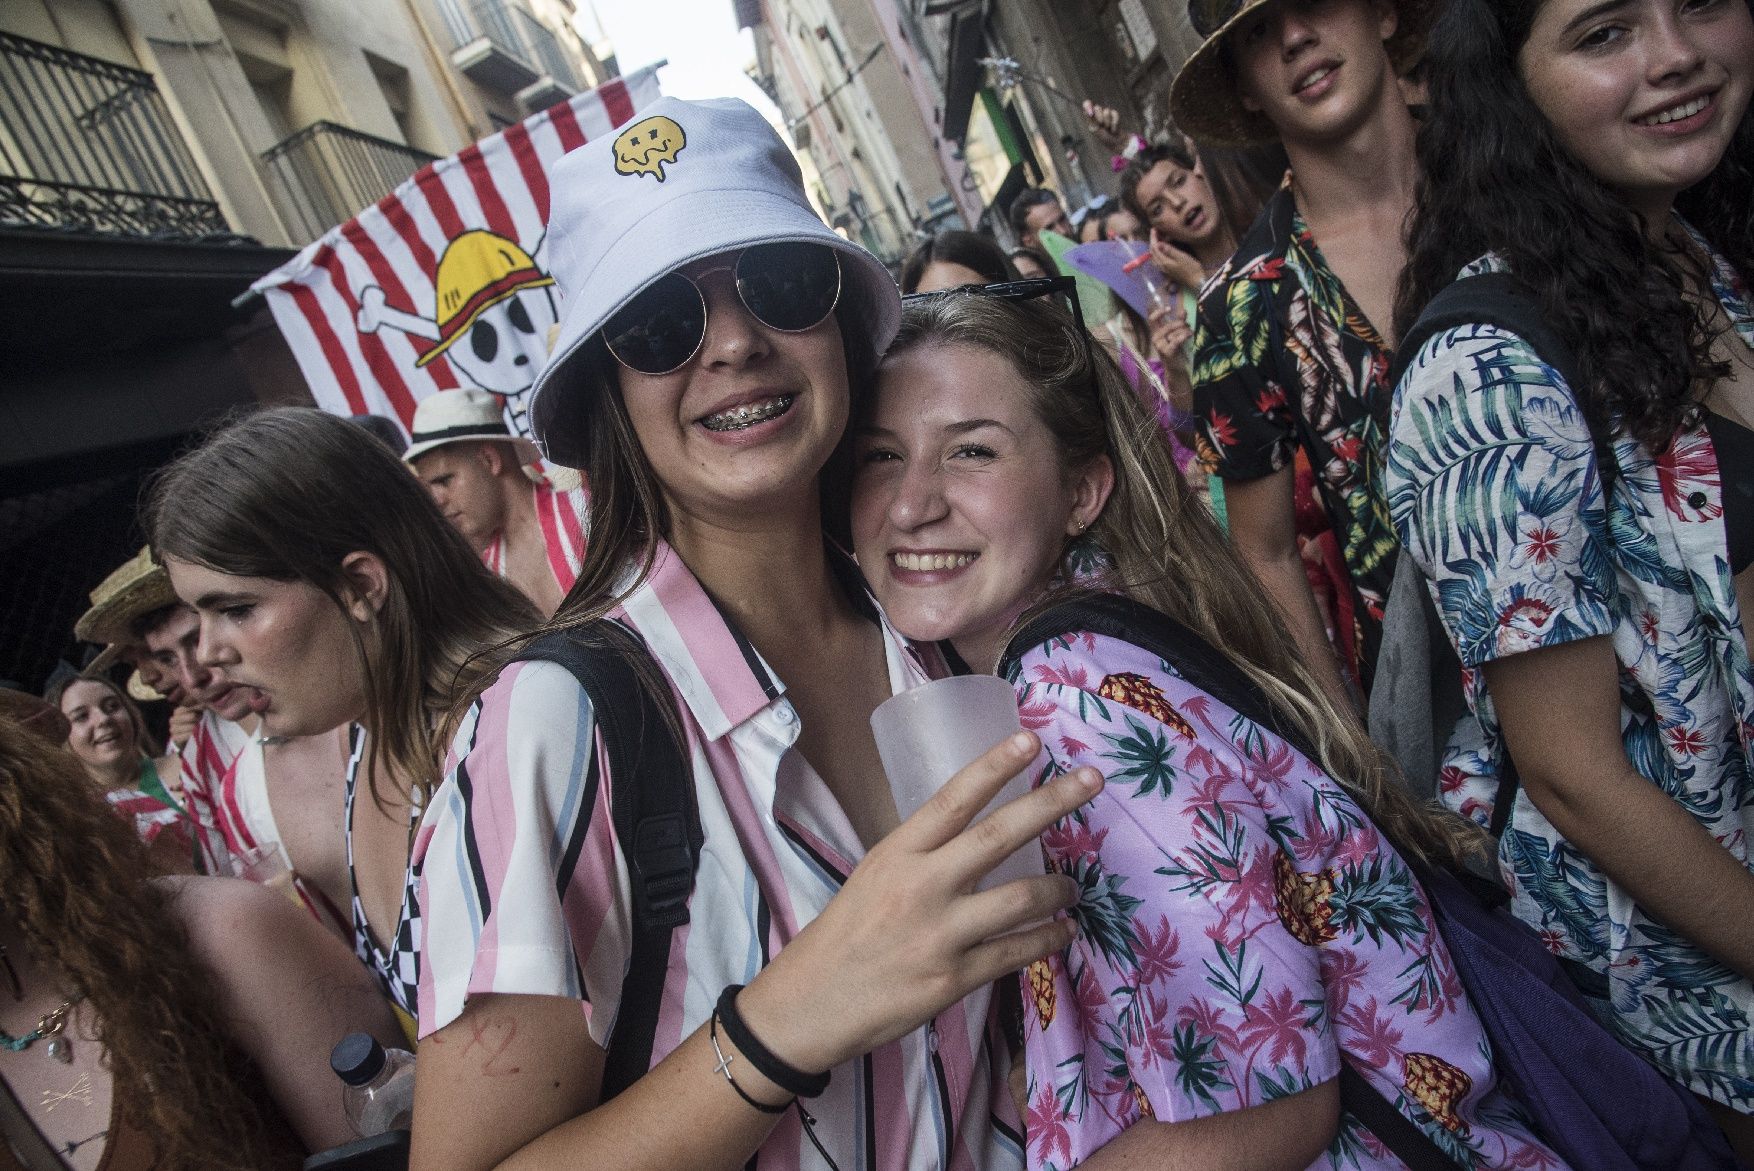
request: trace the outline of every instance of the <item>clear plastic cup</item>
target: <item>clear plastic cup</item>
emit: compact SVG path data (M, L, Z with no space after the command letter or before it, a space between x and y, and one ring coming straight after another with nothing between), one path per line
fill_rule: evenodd
M990 675L966 675L936 680L894 695L873 712L870 723L900 818L907 819L960 770L1022 728L1014 690L1006 680ZM1044 873L1038 844L1031 842L994 868L978 886L985 890L1016 878ZM1008 781L980 816L1029 791L1037 766L1033 764Z
M237 877L262 884L278 891L298 903L300 898L293 886L293 876L279 842L268 842L231 855L231 868Z
M1139 269L1139 275L1146 287L1149 303L1152 311L1167 310L1175 308L1176 288L1154 264L1148 262Z

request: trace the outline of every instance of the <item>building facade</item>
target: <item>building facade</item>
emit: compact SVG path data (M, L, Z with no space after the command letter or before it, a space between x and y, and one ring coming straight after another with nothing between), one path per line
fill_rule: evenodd
M750 75L779 108L798 154L808 160L816 201L829 223L895 266L912 246L917 226L945 213L944 182L932 141L899 61L890 50L870 0L747 0L737 5L739 23L752 31L757 55Z
M734 0L741 24L756 32L755 77L782 108L799 145L824 176L825 204L832 214L860 207L885 227L907 225L916 239L940 227L978 225L1010 242L1003 211L1023 187L1045 185L1060 191L1070 209L1115 190L1110 150L1087 132L1080 107L1086 98L1121 111L1123 126L1153 139L1168 134L1168 88L1177 68L1198 43L1181 5L1131 0Z
M605 45L589 45L575 30L595 23L570 0L10 0L0 6L0 342L8 356L0 390L0 556L12 571L0 583L0 678L39 688L56 660L77 653L69 632L91 586L138 547L134 511L143 475L228 411L263 403L311 401L289 353L260 302L239 308L233 299L302 246L380 198L424 164L605 79L614 62Z

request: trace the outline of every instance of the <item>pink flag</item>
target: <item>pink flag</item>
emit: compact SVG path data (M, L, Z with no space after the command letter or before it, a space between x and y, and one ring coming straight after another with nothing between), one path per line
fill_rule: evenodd
M559 319L559 294L547 272L545 238L549 206L548 173L563 154L633 118L635 111L660 96L655 66L597 87L423 168L376 204L328 232L252 287L263 294L319 406L336 414L385 414L409 429L417 401L438 390L473 385L504 397L509 425L526 435L526 395L546 357L548 328Z

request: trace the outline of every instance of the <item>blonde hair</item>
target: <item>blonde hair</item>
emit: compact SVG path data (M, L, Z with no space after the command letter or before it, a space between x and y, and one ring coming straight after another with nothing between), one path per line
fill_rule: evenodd
M1019 627L1053 605L1093 588L1122 594L1174 618L1199 634L1250 678L1316 750L1317 764L1353 795L1392 841L1426 859L1461 860L1476 849L1477 831L1462 819L1412 800L1394 765L1370 740L1354 715L1333 703L1302 659L1271 598L1229 545L1204 504L1193 496L1178 471L1159 424L1132 390L1112 356L1079 330L1069 314L1048 300L1020 301L969 294L950 294L906 302L900 331L887 356L929 345L967 345L1006 357L1033 392L1032 408L1055 438L1063 474L1070 476L1105 455L1114 467L1114 490L1083 539L1067 543L1062 577L1066 582L1019 619Z

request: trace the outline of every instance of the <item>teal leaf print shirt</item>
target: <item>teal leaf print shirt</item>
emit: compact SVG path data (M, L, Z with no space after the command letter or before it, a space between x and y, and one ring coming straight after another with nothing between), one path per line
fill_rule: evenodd
M1484 663L1589 637L1610 638L1618 664L1623 749L1636 771L1680 803L1732 856L1747 867L1754 809L1750 748L1754 685L1726 549L1717 458L1705 427L1680 432L1666 451L1653 453L1627 437L1616 440L1612 495L1606 496L1591 436L1571 389L1521 338L1491 326L1470 324L1436 336L1417 354L1396 391L1384 485L1400 537L1429 580L1440 616L1462 661L1469 708L1449 741L1439 780L1443 801L1485 825L1490 818L1504 755L1499 721L1479 667ZM1650 918L1628 893L1568 842L1520 790L1498 849L1501 873L1513 891L1512 909L1568 961L1584 992L1620 1038L1694 1091L1748 1113L1754 1107L1754 986ZM1715 254L1713 290L1742 339L1754 343L1747 287ZM1463 275L1507 267L1491 255L1470 266Z
M1267 729L1247 721L1143 649L1112 638L1082 633L1024 653L1015 680L1024 724L1039 734L1050 759L1046 776L1090 764L1108 777L1104 791L1042 837L1049 866L1079 883L1076 941L1022 974L1027 1072L1027 1154L1030 1171L1066 1171L1124 1131L1145 1121L1180 1122L1260 1105L1331 1081L1347 1060L1407 1117L1466 1168L1561 1168L1560 1160L1531 1134L1518 1106L1496 1084L1488 1041L1410 871L1349 795L1319 768ZM1399 1168L1403 1165L1344 1113L1334 1141L1313 1166L1337 1169Z

